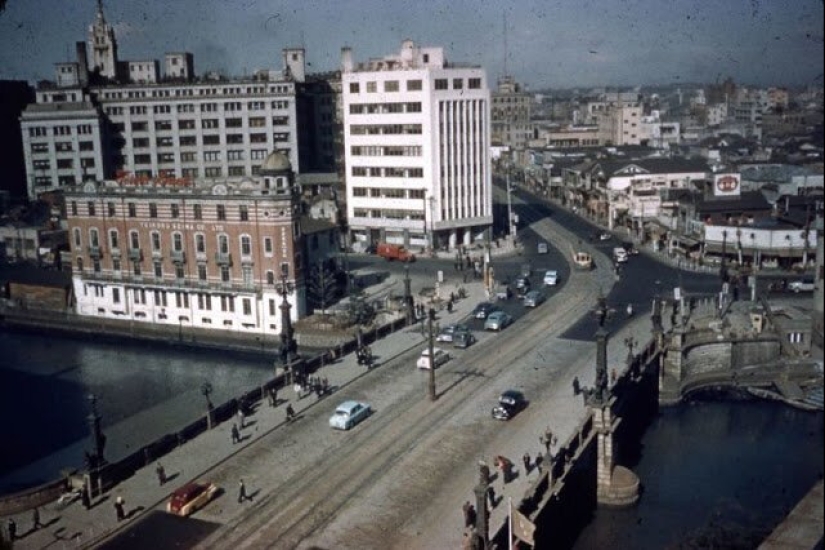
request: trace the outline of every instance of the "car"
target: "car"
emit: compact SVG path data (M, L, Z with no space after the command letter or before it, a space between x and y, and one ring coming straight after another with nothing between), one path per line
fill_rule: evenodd
M218 487L212 483L208 482L190 482L175 490L172 494L166 506L167 512L184 517L188 517L196 511L204 506L215 497L218 491Z
M476 342L476 339L472 332L460 332L455 334L452 343L453 347L460 348L466 348Z
M627 262L629 256L627 250L623 247L615 247L613 250L613 256L614 260L618 263L623 263Z
M329 420L329 426L335 429L348 430L356 425L370 415L372 412L371 406L367 403L351 400L345 401L338 405L333 414Z
M461 324L450 324L441 329L435 339L438 342L453 342L454 338L457 333L467 332L471 329L465 325Z
M598 239L601 241L606 241L611 239L612 237L611 233L606 232L602 232L598 235Z
M521 276L515 279L515 287L520 290L525 289L530 287L530 281L528 277L526 276Z
M548 252L548 244L544 242L540 242L539 244L538 242L537 250L538 254L547 254Z
M484 325L484 329L487 330L499 331L512 323L512 317L502 311L496 311L487 316Z
M435 347L433 350L433 363L435 368L436 368L450 360L450 354L441 348ZM430 363L431 365L429 348L425 348L417 361L417 368L422 369L430 369Z
M803 279L790 282L788 285L788 290L796 293L803 292L811 292L815 290L815 283L813 278L803 278Z
M533 290L526 293L523 300L524 307L536 307L545 301L545 297L543 293L537 290Z
M485 319L492 312L497 310L496 306L489 302L482 302L477 305L474 309L472 313L473 317L477 319Z
M512 295L512 291L509 285L505 284L501 284L496 287L494 292L494 296L496 300L505 300L509 299Z
M491 414L494 419L501 420L509 420L528 404L522 392L514 390L507 390L500 395L497 403L492 409Z
M544 275L543 282L545 286L554 286L558 284L558 272L555 270L547 270Z

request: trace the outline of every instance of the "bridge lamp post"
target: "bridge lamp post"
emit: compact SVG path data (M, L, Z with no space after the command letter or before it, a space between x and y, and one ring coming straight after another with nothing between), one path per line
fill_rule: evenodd
M201 394L205 397L207 405L207 428L210 429L212 428L212 417L214 406L210 399L210 395L213 391L213 386L208 382L204 382L200 388Z

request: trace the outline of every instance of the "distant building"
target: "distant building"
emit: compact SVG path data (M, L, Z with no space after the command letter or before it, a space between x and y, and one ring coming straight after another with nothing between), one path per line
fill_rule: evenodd
M284 276L288 284L287 299L292 304L291 317L296 320L305 314L304 260L298 191L290 161L283 152L272 152L264 161L254 178L244 177L196 182L181 179L124 177L119 180L93 181L67 189L66 198L74 293L78 314L151 323L261 334L281 333L281 322L279 286Z
M383 241L411 246L444 248L470 244L484 237L492 223L492 192L490 166L490 95L484 70L480 67L446 62L442 48L421 48L409 40L402 42L401 53L355 65L350 48L344 48L342 74L348 222L351 234L359 242Z
M533 138L533 129L531 119L532 96L522 88L512 76L503 76L498 81L498 89L491 94L492 107L491 114L491 140L511 148L520 149L527 147L529 140Z

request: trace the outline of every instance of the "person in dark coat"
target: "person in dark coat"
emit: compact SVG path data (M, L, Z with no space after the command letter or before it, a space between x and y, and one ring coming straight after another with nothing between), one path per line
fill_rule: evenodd
M523 463L526 475L530 472L530 457L529 453L525 453L522 458Z
M242 503L243 502L249 498L246 492L245 484L243 480L244 479L240 479L239 484L238 503Z
M232 443L234 444L240 442L240 434L238 428L236 424L233 424L231 429L231 433Z
M16 538L16 523L13 518L9 518L7 526L8 526L8 532L10 540L10 541L14 541Z
M288 404L286 410L286 418L287 422L288 422L292 421L295 417L295 413L293 408L291 404Z
M158 463L156 467L156 472L160 487L161 486L166 482L166 475L165 470L162 464Z
M40 508L36 507L33 510L33 529L36 530L43 526L40 520L40 514L39 509Z
M117 521L119 522L125 519L125 512L124 508L125 504L125 501L122 496L118 496L115 501L114 505L116 512Z
M85 509L88 510L91 508L91 500L88 488L84 485L81 491L81 501Z
M488 488L488 491L487 495L489 500L490 508L494 508L496 504L496 497L495 490L492 486Z
M574 395L579 395L581 391L581 388L580 383L577 377L574 377L572 384Z

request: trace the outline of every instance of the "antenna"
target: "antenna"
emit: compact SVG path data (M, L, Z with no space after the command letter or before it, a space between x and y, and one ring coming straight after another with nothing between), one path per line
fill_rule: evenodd
M504 38L504 44L503 75L506 78L508 74L507 69L508 46L507 41L507 15L506 10L503 15L503 22L504 26L503 30Z

